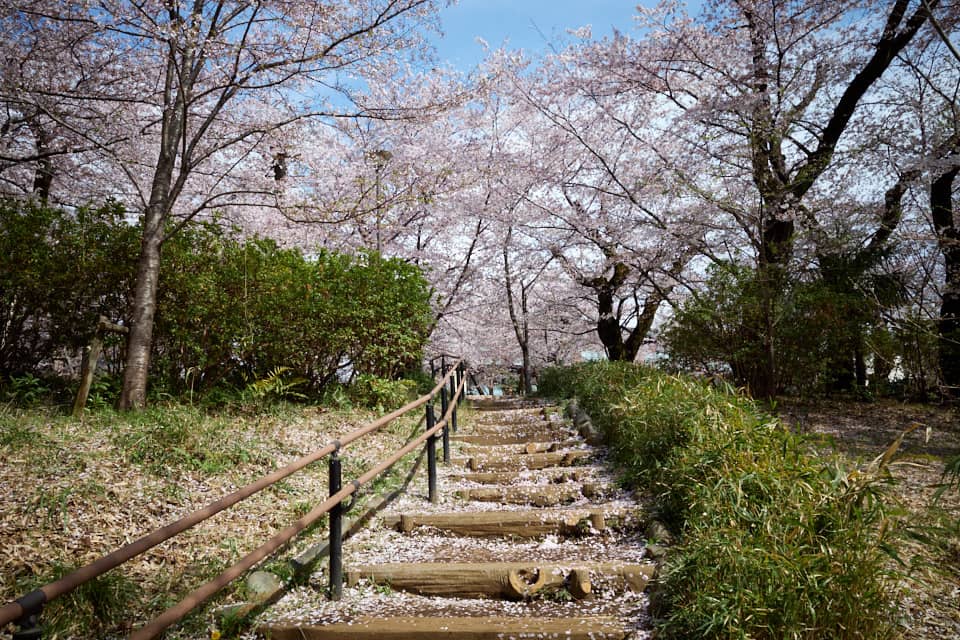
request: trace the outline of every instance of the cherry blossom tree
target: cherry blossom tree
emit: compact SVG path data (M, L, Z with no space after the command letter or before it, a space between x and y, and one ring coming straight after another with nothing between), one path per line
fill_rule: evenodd
M80 184L88 184L95 179L95 172L86 169L96 156L91 153L96 147L81 133L110 121L116 108L101 102L78 103L73 97L74 93L92 92L105 75L120 64L120 51L86 49L81 43L96 28L80 20L55 21L42 11L20 11L17 6L5 5L0 11L5 36L0 42L0 62L3 71L0 86L0 193L15 196L35 195L44 201L50 198L56 188L57 199L75 202L65 196Z
M634 361L650 332L661 304L669 298L679 276L703 241L701 227L689 223L707 212L704 206L697 212L663 180L665 166L657 151L664 140L660 122L664 115L653 94L637 95L616 91L609 93L605 67L597 64L593 42L572 46L544 60L533 77L514 72L512 78L514 100L529 112L529 137L544 160L538 169L541 183L524 197L536 214L527 227L537 230L570 280L584 290L594 306L593 325L609 359Z
M748 241L765 294L764 370L751 390L761 396L776 392L776 299L783 286L798 240L815 239L830 215L829 203L837 163L849 161L849 138L864 110L863 104L898 54L903 53L928 22L929 12L939 2L896 2L796 0L718 0L707 3L700 18L689 18L676 3L663 3L653 10L639 9L639 25L647 34L635 40L617 35L595 50L596 63L608 70L607 92L659 95L687 124L675 128L675 151L662 155L683 187L725 213Z
M79 24L70 47L79 60L72 76L53 89L41 81L23 88L19 111L28 115L33 108L77 136L98 153L97 170L112 177L123 176L130 187L126 195L141 213L143 230L120 407L129 409L144 406L161 252L163 242L196 215L212 209L246 206L278 206L278 181L284 178L289 130L306 119L341 117L396 117L396 112L363 99L364 75L372 84L389 82L396 66L379 64L384 59L422 50L421 26L433 19L438 4L433 0L377 0L321 3L278 0L254 2L215 0L129 2L112 0L94 5L33 0L12 3L4 15L3 28L34 22L51 25L53 35ZM110 117L94 126L76 124L43 107L45 99L62 95L75 111L97 110ZM82 62L101 58L108 58L88 68Z

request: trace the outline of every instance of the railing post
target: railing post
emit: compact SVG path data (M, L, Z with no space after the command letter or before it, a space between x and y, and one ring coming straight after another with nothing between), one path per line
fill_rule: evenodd
M437 489L436 446L436 436L435 434L428 437L427 443L428 483L428 489L429 499L432 504L438 502ZM432 401L426 405L426 428L428 431L434 428L436 420Z
M19 628L11 636L12 640L40 640L42 637L42 628L39 622L39 613L34 613L28 615L16 622Z
M450 384L450 396L453 407L450 426L453 432L457 433L457 413L459 401L459 396L458 387L460 380L460 369L458 365L451 377ZM449 462L449 460L444 461Z
M329 561L330 595L331 600L340 600L342 596L343 582L342 549L342 523L343 509L342 504L339 503L332 507L329 513ZM329 459L329 492L331 496L339 492L342 487L342 467L340 458L337 451L333 451Z
M444 426L442 433L443 459L445 464L449 464L450 460L450 444L449 440L450 422L448 421ZM441 415L446 417L449 406L449 402L446 385L441 388Z

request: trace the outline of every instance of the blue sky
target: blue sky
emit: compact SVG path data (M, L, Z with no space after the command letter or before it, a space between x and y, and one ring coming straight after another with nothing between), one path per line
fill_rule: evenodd
M595 39L611 34L613 28L629 33L633 28L633 14L638 1L622 0L460 0L458 4L441 12L442 27L446 36L436 43L440 59L462 69L475 65L483 56L482 46L475 41L477 37L483 38L494 50L507 40L511 49L523 49L531 54L542 52L547 49L549 41L566 35L566 30L591 24Z

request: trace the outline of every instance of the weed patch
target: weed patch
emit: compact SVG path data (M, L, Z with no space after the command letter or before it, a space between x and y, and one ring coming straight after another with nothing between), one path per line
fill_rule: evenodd
M887 567L896 546L897 519L885 500L883 469L857 469L840 458L817 455L805 440L790 432L731 389L714 387L685 377L673 377L639 367L617 363L600 363L555 370L541 379L542 389L556 395L575 396L603 432L627 482L652 492L657 514L678 536L679 542L667 556L652 608L662 638L799 638L874 639L892 637L895 622L892 600L895 578Z
M254 436L242 437L219 421L207 419L200 411L187 407L179 406L146 411L120 427L114 437L114 443L124 454L131 463L141 465L159 475L165 475L174 470L195 470L207 474L219 473L240 465L257 461L262 445Z
M64 596L49 603L44 607L42 617L44 633L43 637L50 640L84 637L105 637L111 632L115 634L125 629L128 623L127 616L132 606L140 601L142 595L139 587L120 570L114 570L84 584ZM59 579L72 572L76 567L55 563L43 574L20 580L17 585L19 591L26 592Z

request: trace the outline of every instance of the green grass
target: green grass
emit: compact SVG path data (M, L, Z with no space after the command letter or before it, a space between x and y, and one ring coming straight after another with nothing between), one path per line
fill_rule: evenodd
M198 408L182 405L168 405L149 409L141 413L124 415L114 432L114 444L124 452L129 462L142 466L159 475L178 469L199 471L205 474L216 474L240 465L265 462L259 452L265 448L257 436L248 434L244 437L230 430L229 419L213 419Z
M123 625L131 608L140 602L142 593L138 586L121 571L114 570L82 585L71 592L45 605L41 617L44 640L60 640L85 637L101 637ZM45 573L18 580L16 584L19 591L25 593L59 579L77 568L55 562Z
M541 388L552 395L575 396L603 432L627 482L653 494L656 515L678 534L679 542L667 556L652 606L660 638L784 639L881 639L893 636L895 614L892 604L895 577L888 568L896 546L897 520L883 493L883 469L857 469L838 456L825 457L730 388L718 388L684 377L673 377L632 365L601 363L551 371L541 379Z

